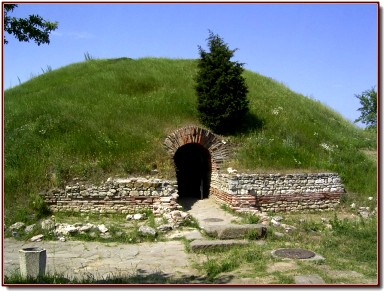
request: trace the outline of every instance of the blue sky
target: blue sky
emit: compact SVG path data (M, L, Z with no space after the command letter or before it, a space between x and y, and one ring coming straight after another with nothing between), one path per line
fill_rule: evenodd
M294 4L259 3L171 4L126 4L98 3L80 4L68 3L49 3L21 4L14 11L12 16L25 17L30 14L38 14L49 21L58 21L59 27L51 36L51 44L38 46L34 43L19 42L11 36L6 35L9 43L3 47L3 58L4 88L12 87L42 73L48 66L54 69L84 60L84 54L88 53L96 58L140 57L198 58L198 44L205 49L209 29L221 36L231 49L238 48L233 59L245 63L245 68L277 80L297 92L322 102L352 121L359 117L359 101L354 95L378 85L378 29L378 5L357 3L333 4L306 3Z

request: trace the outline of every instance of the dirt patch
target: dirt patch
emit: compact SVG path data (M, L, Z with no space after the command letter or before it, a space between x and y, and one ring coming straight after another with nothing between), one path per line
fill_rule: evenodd
M277 282L275 277L271 276L265 276L265 277L245 278L239 278L233 277L228 284L237 285L261 285L265 284L276 283Z
M268 266L267 271L267 273L279 272L283 272L297 269L300 267L294 262L292 261L290 262L277 262L272 265Z
M348 279L347 283L354 282L360 284L377 284L377 279L371 278L369 278L362 274L358 272L351 270L334 270L329 267L330 266L324 265L319 268L321 269L325 272L328 277L335 279Z
M328 276L336 278L357 278L362 278L365 276L355 271L345 270L328 270L327 273Z

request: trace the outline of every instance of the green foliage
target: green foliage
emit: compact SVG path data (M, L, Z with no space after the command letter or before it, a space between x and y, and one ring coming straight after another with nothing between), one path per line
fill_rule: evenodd
M374 87L370 89L365 91L360 94L355 95L360 101L362 107L357 110L361 112L361 116L354 122L361 122L367 125L368 128L376 128L377 126L377 111L378 113L377 104L377 92Z
M208 278L213 279L219 274L224 272L228 272L232 271L238 267L240 262L239 263L238 258L230 258L232 257L222 258L219 257L215 259L209 259L204 263L202 267L205 271Z
M31 199L32 201L30 208L35 212L35 215L37 219L40 219L46 217L52 213L43 198L38 195L37 195Z
M26 277L22 277L20 273L16 272L13 273L8 275L4 275L4 284L8 285L17 284L27 285L36 284L66 284L75 283L63 275L57 274L47 274L43 276L34 277L34 278L30 277L24 278Z
M210 280L214 280L220 273L235 271L240 267L245 264L252 264L256 273L264 273L266 270L266 265L267 259L264 255L264 250L256 244L250 244L246 246L232 247L228 249L224 249L209 251L205 253L207 260L202 263L197 264L197 268L205 272L207 276Z
M260 217L259 216L252 213L245 213L247 214L243 214L243 218L242 223L247 224L255 224L259 223L260 219Z
M278 279L278 284L295 284L295 281L293 276L283 274L282 272L275 272L274 274Z
M250 240L256 240L260 238L261 237L261 233L260 235L257 230L253 229L249 229L245 234L245 239Z
M325 229L323 223L310 220L309 220L302 223L301 228L305 231L309 233L313 232L317 232L322 231Z
M352 260L360 264L369 264L372 270L376 270L377 258L377 217L373 216L366 219L360 218L359 220L351 219L339 219L336 215L330 222L332 228L333 234L323 242L323 248L330 250L337 249L338 255L345 259ZM338 257L333 259L333 260L337 260ZM360 268L363 269L362 265Z
M176 278L160 271L156 271L151 274L145 274L141 271L137 271L132 273L123 275L120 274L116 275L108 275L103 278L105 279L98 278L91 274L86 274L81 277L69 277L69 275L65 275L60 273L48 274L34 278L29 277L27 278L22 277L17 271L9 275L4 275L4 285L24 285L28 286L39 285L51 285L49 284L58 285L62 284L75 285L116 285L120 285L159 284L189 284L198 279L194 276L188 276Z
M4 31L10 34L15 36L19 41L28 42L32 39L38 46L45 43L49 44L50 41L49 37L50 33L58 28L58 22L53 22L47 21L38 15L31 15L27 18L17 18L9 16L9 13L13 11L18 5L14 4L4 4ZM9 43L4 34L4 44Z
M185 219L181 225L183 227L193 228L200 229L200 227L198 221L193 217L188 218L190 219Z
M198 99L198 110L201 122L211 129L213 132L224 134L233 132L238 128L249 109L249 103L247 97L248 89L242 74L244 70L242 63L229 61L236 50L230 50L221 37L210 32L208 39L208 45L210 52L207 52L199 46L200 59L198 65L198 73L196 79L196 88Z
M28 224L32 222L34 218L32 212L31 214L31 209L30 209L27 207L16 207L18 208L14 209L13 208L15 216L13 220L12 218L12 222L20 221L21 222L26 223ZM9 224L11 223L6 220L8 219L5 219L7 224Z

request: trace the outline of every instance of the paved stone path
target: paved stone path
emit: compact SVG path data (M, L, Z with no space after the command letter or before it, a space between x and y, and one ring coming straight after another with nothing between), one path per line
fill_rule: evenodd
M201 228L204 228L211 225L221 225L230 224L233 220L237 220L237 217L221 209L219 205L211 198L206 198L208 199L199 200L194 203L189 207L187 207L187 211L194 217L197 219ZM208 222L205 220L210 218L215 218L223 220L219 222ZM185 209L185 204L184 207Z
M199 277L198 271L192 267L193 261L198 259L198 255L186 252L183 241L174 240L166 242L131 244L108 243L75 241L68 241L64 242L56 241L26 242L19 241L12 238L5 238L3 247L4 275L19 271L19 249L33 247L41 247L46 249L47 255L46 274L57 274L80 279L91 276L95 279L101 279L139 274L148 275L157 274L161 276L178 278L193 277ZM221 224L230 222L236 217L224 211L210 199L188 202L192 205L186 205L188 212L196 218L201 226L210 224L203 220L207 218L219 218L224 220L213 224ZM199 239L198 235L193 239ZM194 234L189 232L189 236Z
M5 275L20 271L19 262L19 249L33 247L41 247L46 249L47 255L46 273L63 275L68 278L83 279L90 277L97 281L109 278L139 276L152 279L161 279L161 281L151 283L164 283L163 279L172 279L177 283L196 283L205 284L204 277L193 267L193 263L203 259L202 255L187 251L184 242L180 240L173 240L165 242L130 244L108 243L76 241L55 241L25 242L16 240L12 238L5 238L3 245L3 271ZM227 225L237 218L223 210L211 199L195 201L189 201L185 208L199 223L202 229L215 225ZM232 273L220 278L220 284L251 285L266 284L267 278L237 278ZM324 280L317 275L295 276L295 283L305 285L324 284ZM170 235L172 239L183 235L194 243L200 244L203 238L198 230L178 233L173 231ZM279 270L279 264L291 264L287 262L276 262L273 267ZM208 222L210 217L224 220L219 222ZM210 242L204 240L204 245ZM258 240L258 244L265 243Z
M62 242L58 241L22 242L8 238L4 240L4 274L8 274L20 270L19 265L19 250L23 248L32 247L41 247L46 249L47 255L46 274L60 274L66 277L82 279L91 276L96 279L101 279L140 274L161 274L167 277L198 276L197 272L191 266L191 254L186 252L184 244L180 241L158 242L154 243L126 244L73 241Z

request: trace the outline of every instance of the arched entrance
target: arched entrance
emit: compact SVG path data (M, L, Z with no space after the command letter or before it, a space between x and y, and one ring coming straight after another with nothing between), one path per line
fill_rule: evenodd
M223 140L208 130L194 126L185 126L173 132L166 137L164 143L165 148L171 156L176 168L176 173L179 197L178 201L184 208L188 209L201 197L206 198L210 196L211 181L212 175L217 174L220 169L222 162L228 157L229 151L227 142Z
M211 156L208 149L197 143L189 143L178 148L174 156L174 161L176 168L176 172L178 189L179 199L188 198L207 198L209 195L212 169L211 160Z

